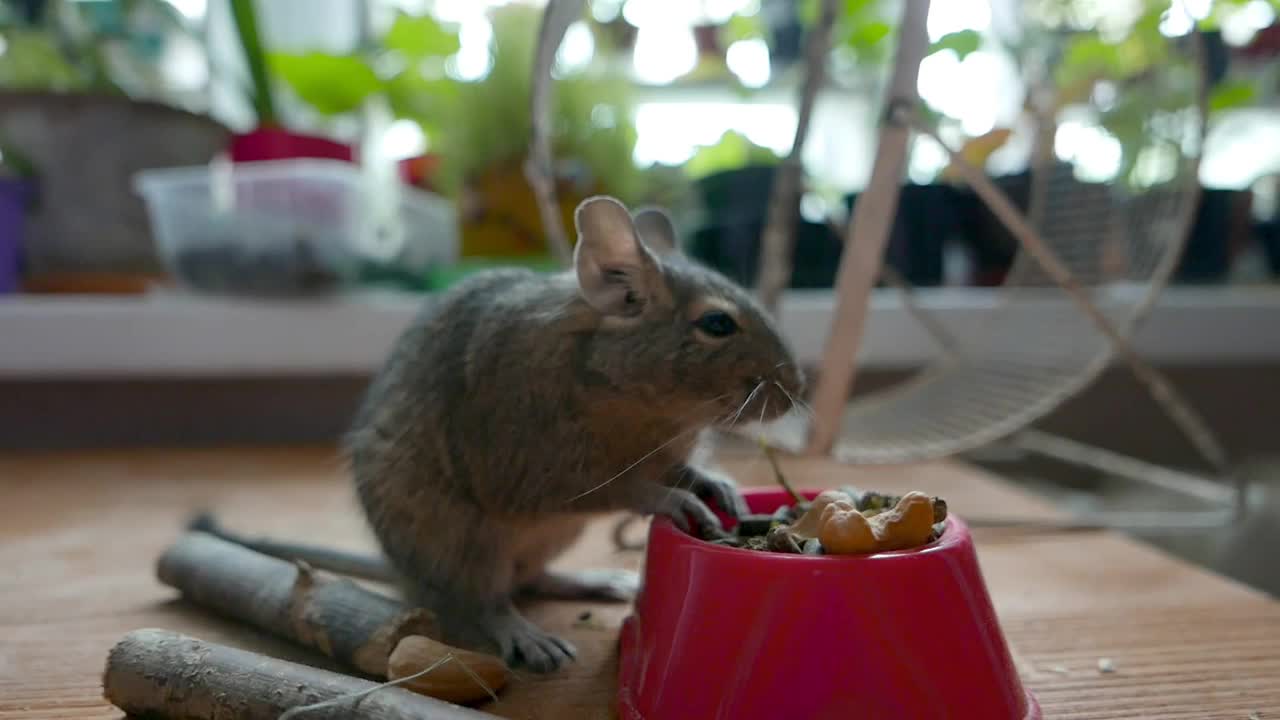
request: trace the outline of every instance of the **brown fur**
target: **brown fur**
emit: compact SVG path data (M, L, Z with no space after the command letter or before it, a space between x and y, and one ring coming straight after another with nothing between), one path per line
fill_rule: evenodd
M732 481L691 463L703 430L738 413L742 420L772 419L792 406L785 391L798 394L804 381L773 325L750 296L727 279L680 256L666 216L651 210L637 216L636 224L617 201L596 197L579 206L576 270L549 276L521 270L495 270L473 277L430 302L400 338L371 387L345 444L358 496L382 550L412 599L437 611L451 642L467 647L492 648L537 670L553 670L573 656L572 646L539 630L518 615L510 599L525 587L556 595L597 589L601 576L588 580L546 575L545 566L577 538L589 513L610 510L662 513L715 532L717 523L698 497L733 498ZM727 338L711 338L692 325L707 304L728 308L742 329Z

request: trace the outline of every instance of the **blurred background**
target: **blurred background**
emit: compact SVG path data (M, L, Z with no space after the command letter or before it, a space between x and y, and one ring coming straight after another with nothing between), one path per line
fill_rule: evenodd
M345 427L361 391L396 335L426 298L477 270L502 264L555 269L522 167L529 147L531 63L543 2L485 0L0 0L0 450L331 442ZM1211 116L1199 172L1203 190L1175 281L1137 337L1138 349L1167 370L1259 477L1276 479L1280 392L1280 102L1280 2L1269 0L934 0L928 19L929 53L920 67L918 91L942 138L984 168L1025 209L1038 124L1029 108L1038 92L1061 98L1046 145L1074 184L1156 183L1176 161L1141 142L1151 101L1140 82L1198 27L1205 37ZM554 171L565 223L580 199L598 193L668 207L678 222L688 252L747 285L753 284L772 178L795 133L805 38L818 13L814 0L592 0L565 36L555 62ZM781 324L803 361L816 364L829 325L843 224L869 178L900 11L896 0L841 0L826 84L818 96L803 160L806 182ZM949 168L947 155L932 139L916 137L886 260L916 291L917 302L954 332L976 327L995 302L1017 244ZM1125 372L1111 372L1052 416L1045 427L1160 462L1190 464L1196 457ZM874 293L857 391L881 388L933 360L938 350L892 287ZM1105 478L990 452L974 459L1063 497L1107 487ZM1261 583L1278 580L1253 567L1225 570ZM1073 92L1102 113L1073 115Z

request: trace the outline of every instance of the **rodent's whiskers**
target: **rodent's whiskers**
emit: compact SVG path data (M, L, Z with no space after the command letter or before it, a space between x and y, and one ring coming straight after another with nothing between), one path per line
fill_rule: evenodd
M742 413L752 400L757 392L766 385L763 380L755 386L755 387L748 395L744 401L739 407L728 422L731 426L737 423L740 418Z
M592 493L599 491L677 440L693 432L699 432L703 429L699 426L694 426L680 431L667 440L648 452L613 476L593 487L568 499L566 503L571 503ZM694 409L684 415L686 418L700 411L708 405L721 401L728 397L728 392L698 404Z
M774 381L774 385L778 387L791 402L794 409L798 409L807 415L809 419L813 419L815 415L814 409L805 402L789 393L781 383Z
M567 502L573 502L585 496L600 490L614 481L681 437L691 432L698 430L698 428L689 428L678 433L643 456L613 476L601 483L569 499Z

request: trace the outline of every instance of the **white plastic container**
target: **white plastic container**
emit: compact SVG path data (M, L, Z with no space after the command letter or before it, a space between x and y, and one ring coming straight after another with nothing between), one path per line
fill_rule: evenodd
M390 262L413 272L456 260L460 241L455 209L445 198L399 183L380 192L399 193L390 204L370 190L358 166L336 160L300 159L231 164L225 160L201 166L145 170L135 175L135 188L145 200L160 258L181 284L200 291L236 294L294 295L338 290L353 284L364 261ZM398 208L398 212L376 212L380 208Z

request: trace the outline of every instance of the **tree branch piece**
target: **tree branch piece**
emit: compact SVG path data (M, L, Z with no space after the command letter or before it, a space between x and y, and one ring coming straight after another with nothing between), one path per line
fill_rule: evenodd
M497 716L427 697L396 687L379 688L376 683L158 629L143 629L131 632L112 648L106 662L103 678L104 698L130 716L195 720L276 720L291 709L352 695L350 702L337 702L333 707L300 713L307 720L342 718L346 720L486 720Z

